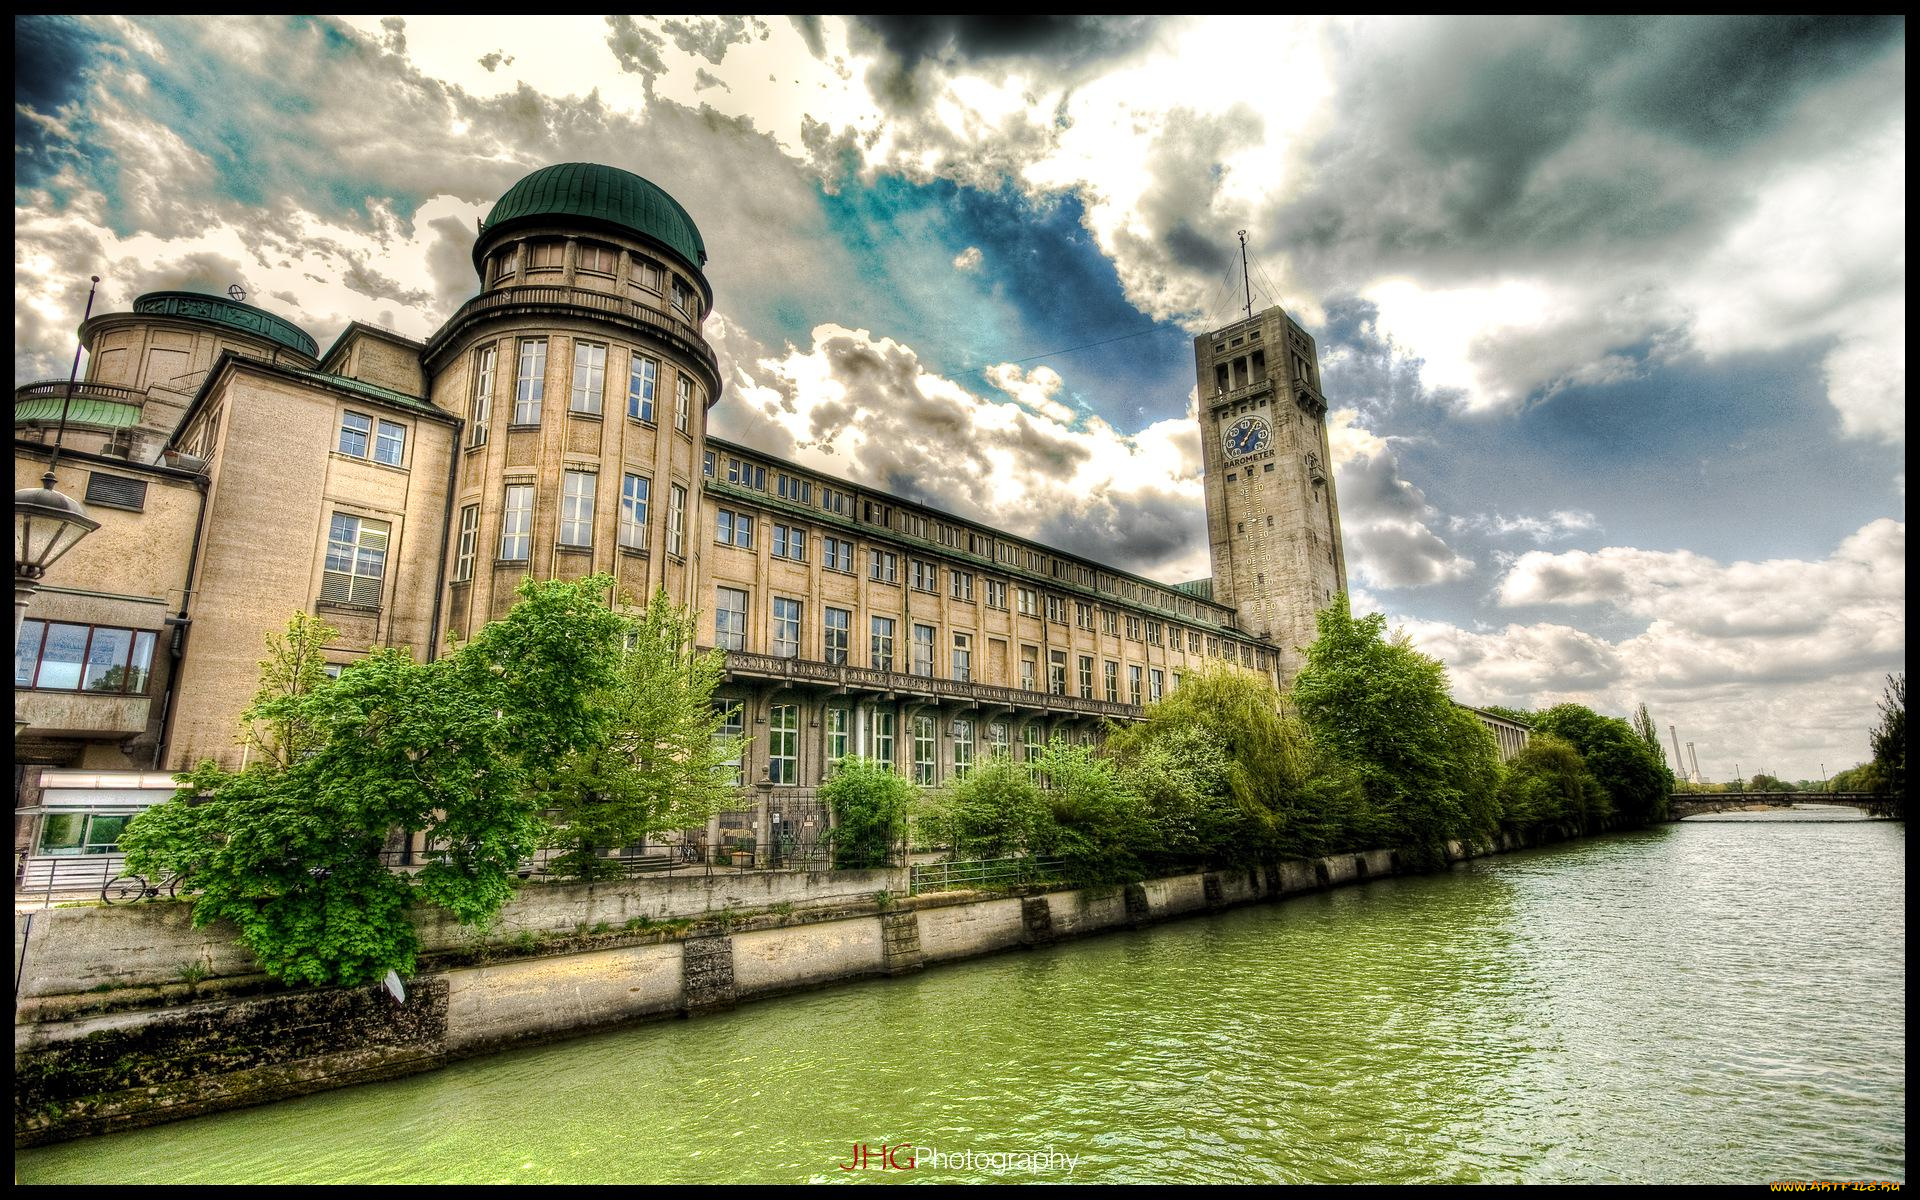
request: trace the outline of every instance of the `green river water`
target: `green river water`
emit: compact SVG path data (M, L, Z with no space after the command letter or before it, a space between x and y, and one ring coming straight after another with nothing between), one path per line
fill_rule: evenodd
M1723 1181L1904 1179L1904 827L1807 811L1706 820L1472 862L1440 875L1392 880L758 1003L716 1017L660 1022L465 1062L423 1075L18 1154L21 1183L930 1181L1036 1179L1079 1182L1334 1181ZM913 1170L842 1170L856 1147L908 1143Z

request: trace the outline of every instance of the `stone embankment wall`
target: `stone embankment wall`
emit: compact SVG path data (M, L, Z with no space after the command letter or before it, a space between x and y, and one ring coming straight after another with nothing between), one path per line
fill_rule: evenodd
M461 1056L653 1018L726 1009L737 1002L959 959L1397 874L1395 855L1377 851L1112 886L1002 895L944 892L903 899L905 870L787 876L762 874L529 888L507 908L489 939L423 917L425 952L400 1004L380 988L290 990L260 976L229 928L192 929L184 903L55 910L16 922L16 1145L31 1145L153 1123L434 1068ZM1476 853L1455 844L1456 860Z

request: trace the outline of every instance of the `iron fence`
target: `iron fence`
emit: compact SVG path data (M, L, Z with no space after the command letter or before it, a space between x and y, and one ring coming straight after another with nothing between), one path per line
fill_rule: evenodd
M1054 880L1065 863L1061 858L1011 858L919 864L910 867L910 893L969 887L1020 885Z

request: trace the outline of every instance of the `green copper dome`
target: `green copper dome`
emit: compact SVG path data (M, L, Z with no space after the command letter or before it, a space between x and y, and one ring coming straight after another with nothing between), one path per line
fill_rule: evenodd
M603 165L587 163L563 163L542 168L520 180L501 197L481 226L482 236L559 217L602 224L655 241L672 250L698 270L708 261L703 239L688 212L661 188L634 173Z
M312 337L288 321L262 309L219 296L180 291L146 293L136 298L132 306L135 313L196 318L229 326L273 341L310 357L317 355L317 344Z

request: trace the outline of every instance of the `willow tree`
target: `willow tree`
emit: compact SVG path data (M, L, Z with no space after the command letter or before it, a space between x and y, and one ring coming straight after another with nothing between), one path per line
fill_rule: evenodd
M619 871L618 864L599 856L599 850L640 844L648 835L703 825L711 816L735 803L734 765L741 757L741 738L722 736L723 718L712 697L724 677L724 655L716 650L700 654L695 647L696 620L660 590L654 594L643 614L626 627L623 650L615 657L608 686L591 700L600 711L604 731L596 741L566 757L544 790L554 825L549 843L567 850L549 864L561 873L587 879Z
M1307 663L1293 684L1292 697L1315 739L1333 750L1356 770L1383 843L1406 849L1412 861L1439 862L1447 840L1485 838L1497 829L1498 749L1483 725L1451 701L1445 666L1415 649L1403 632L1388 638L1382 614L1355 619L1343 593L1317 615L1318 638L1307 650Z

